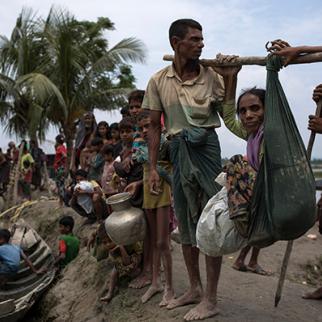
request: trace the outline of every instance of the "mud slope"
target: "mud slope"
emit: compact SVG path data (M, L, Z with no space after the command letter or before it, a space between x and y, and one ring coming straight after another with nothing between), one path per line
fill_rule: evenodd
M303 265L309 260L321 255L321 249L322 237L318 235L317 240L313 241L304 236L295 243L285 285L283 297L277 309L273 307L275 290L277 283L277 275L286 244L281 242L263 250L260 257L260 262L263 267L272 271L272 276L264 277L249 273L243 273L233 270L231 266L235 256L225 257L222 272L219 288L219 307L222 314L208 321L257 321L279 321L283 322L294 321L321 321L322 302L307 301L301 299L301 294L313 289L303 284L304 278ZM127 281L122 282L119 292L109 305L101 304L98 300L101 293L110 268L106 260L99 263L82 247L79 257L64 270L64 276L47 293L37 307L29 316L27 321L37 322L86 321L100 322L107 321L182 321L182 317L189 307L181 308L177 310L169 311L158 307L161 295L157 296L145 305L141 305L140 298L145 290L132 290L126 288ZM80 227L83 220L76 215L71 209L58 209L56 201L43 201L23 212L22 217L39 232L44 239L52 246L56 248L58 218L63 214L71 214L76 220L75 233L84 241L91 231L90 227ZM175 286L177 294L181 294L188 285L187 277L179 245L173 244ZM205 269L202 256L200 262L203 274ZM312 233L317 233L317 229L313 229Z

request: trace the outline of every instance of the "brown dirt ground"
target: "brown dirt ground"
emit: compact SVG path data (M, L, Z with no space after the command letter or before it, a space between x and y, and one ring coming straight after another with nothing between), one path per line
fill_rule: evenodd
M301 299L301 294L313 290L312 286L306 285L304 267L307 262L321 255L322 236L319 235L317 229L313 228L309 233L317 234L317 240L313 241L304 236L295 241L282 298L278 308L274 308L274 297L277 284L279 271L286 244L285 242L279 242L261 252L260 263L264 268L272 272L272 276L261 276L250 273L235 272L231 267L236 254L224 258L218 293L218 304L221 314L207 321L224 321L229 322L242 321L257 322L280 321L285 322L292 321L322 321L321 311L322 307L322 301L310 301ZM127 281L122 281L119 292L109 305L101 304L98 300L109 272L110 268L106 260L97 262L83 247L77 259L64 270L62 278L45 294L40 302L25 320L30 322L51 321L59 322L66 321L84 322L159 321L182 321L183 316L191 306L169 311L157 307L162 295L156 296L145 305L141 304L140 299L145 290L126 289ZM61 214L72 214L76 221L75 233L84 241L92 229L89 226L79 228L83 220L68 208L59 209L56 201L42 201L23 212L22 216L30 225L34 227L49 244L56 249L58 219ZM176 294L181 295L188 285L187 276L179 244L173 243L173 266ZM200 262L203 281L205 280L205 271L204 262L201 255Z

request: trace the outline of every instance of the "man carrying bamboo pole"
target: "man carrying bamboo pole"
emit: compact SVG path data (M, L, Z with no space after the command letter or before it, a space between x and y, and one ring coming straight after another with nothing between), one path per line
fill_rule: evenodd
M202 210L208 201L220 189L213 180L221 172L221 165L220 146L215 129L221 125L216 108L220 106L224 96L234 96L238 76L231 77L229 73L225 75L225 68L217 68L223 77L210 68L200 65L199 60L204 45L201 25L196 21L189 19L181 19L172 23L169 32L170 43L175 53L173 64L156 73L149 81L142 107L151 110L151 121L149 130L150 186L151 193L158 193L160 179L156 169L157 159L160 144L161 124L160 119L163 112L165 117L165 125L170 138L171 160L173 167L173 190L175 211L178 219L183 254L189 277L190 287L183 295L176 299L169 299L167 308L171 309L193 303L200 303L185 315L184 319L188 321L204 319L218 314L217 303L217 287L219 279L222 258L206 256L207 290L203 292L201 283L199 267L199 251L196 246L196 226Z

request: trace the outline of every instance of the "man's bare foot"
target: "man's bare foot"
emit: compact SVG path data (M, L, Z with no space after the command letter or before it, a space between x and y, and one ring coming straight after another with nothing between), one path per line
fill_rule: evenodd
M218 314L219 314L219 309L218 311L217 305L209 301L208 299L204 298L197 306L192 309L184 316L184 320L187 321L191 321L207 319L207 318L212 317Z
M143 273L140 275L132 281L130 282L129 287L132 288L136 289L140 289L146 286L151 284L151 280L150 276L145 273Z
M144 295L141 298L141 300L143 304L150 300L154 295L163 291L163 288L161 286L157 286L157 287L151 285Z
M322 287L318 289L313 292L309 293L307 293L301 297L304 299L307 299L322 300Z
M188 305L191 304L195 304L200 302L202 293L201 289L193 289L195 290L190 290L183 294L183 295L176 299L171 300L167 306L167 309L171 310L172 309L182 306Z
M168 305L172 299L173 300L175 298L175 294L173 290L174 289L165 289L164 292L163 297L160 303L159 304L160 307L164 307Z

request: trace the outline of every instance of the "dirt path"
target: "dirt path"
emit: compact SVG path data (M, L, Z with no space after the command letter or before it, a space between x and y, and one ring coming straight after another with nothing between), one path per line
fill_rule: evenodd
M274 297L277 284L279 268L286 244L285 242L279 242L261 252L260 263L264 268L273 272L273 276L261 276L250 273L244 273L233 270L231 266L236 255L225 257L220 281L218 305L221 311L220 315L207 321L244 322L248 321L261 322L269 321L294 322L321 321L322 301L310 301L301 299L301 295L313 289L304 284L304 275L303 266L309 260L321 255L322 236L318 235L317 240L313 241L304 236L295 242L282 298L278 308L274 308ZM125 288L127 282L123 282L118 294L109 305L102 304L97 300L100 295L104 283L108 275L109 268L105 260L98 263L83 248L79 256L64 272L64 276L46 295L38 308L42 311L42 315L36 314L33 318L29 317L29 321L73 321L77 322L90 321L94 322L135 321L183 321L182 317L189 307L182 308L171 311L157 307L162 295L157 296L148 303L142 306L140 299L145 290L133 290ZM46 233L44 237L53 243L56 232L52 230L62 210L54 211L54 205L46 202L36 211L31 211L24 217L40 229L40 233ZM182 294L188 285L187 276L179 245L173 243L173 249L175 288L178 295ZM88 234L88 228L76 229L77 234L82 238ZM203 256L200 260L203 281L205 280ZM43 218L47 216L50 208L50 223ZM81 222L76 214L77 226ZM315 228L310 233L319 234ZM46 216L41 215L47 211Z

